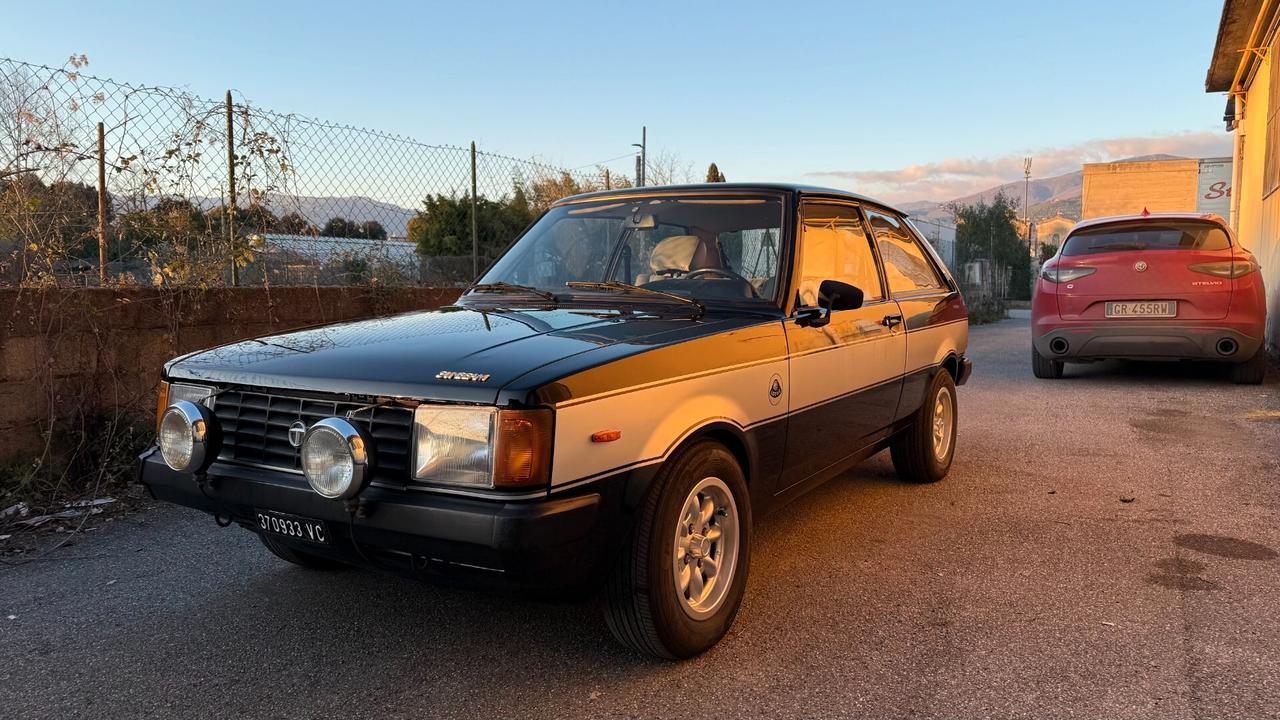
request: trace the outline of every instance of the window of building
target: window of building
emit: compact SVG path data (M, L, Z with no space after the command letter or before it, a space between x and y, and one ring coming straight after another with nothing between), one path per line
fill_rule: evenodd
M890 291L894 295L942 290L946 287L914 237L897 218L868 210L868 217L878 245Z
M856 208L846 205L806 203L803 209L801 274L799 288L799 304L805 306L817 306L819 285L825 280L837 280L857 287L864 292L864 303L884 300L884 294L870 241Z

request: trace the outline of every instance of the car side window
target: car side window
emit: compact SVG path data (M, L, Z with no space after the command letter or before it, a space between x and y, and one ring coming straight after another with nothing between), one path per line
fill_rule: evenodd
M891 294L895 295L944 290L946 285L926 257L924 251L902 221L897 218L877 212L867 210L868 219L875 236Z
M805 203L802 208L801 267L798 289L798 303L803 306L817 305L819 285L825 280L838 280L862 289L865 303L884 300L884 294L870 240L857 209L848 205Z

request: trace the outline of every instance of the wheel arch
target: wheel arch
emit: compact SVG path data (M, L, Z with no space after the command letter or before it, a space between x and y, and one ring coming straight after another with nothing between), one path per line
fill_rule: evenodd
M659 470L636 478L637 482L630 483L626 495L627 507L637 508L651 490L660 469L680 453L699 442L708 440L716 442L725 447L737 460L749 489L756 491L756 471L758 451L756 444L739 425L724 419L716 419L692 428L676 441L656 466Z

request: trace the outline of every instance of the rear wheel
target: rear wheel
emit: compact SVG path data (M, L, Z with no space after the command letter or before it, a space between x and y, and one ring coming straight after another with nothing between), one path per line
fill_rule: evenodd
M333 570L342 569L346 566L340 562L301 551L268 537L264 535L259 535L261 541L270 552L281 559L298 566L314 570Z
M1253 357L1242 363L1231 365L1231 379L1238 384L1259 384L1264 381L1268 363L1267 353L1260 347Z
M1042 379L1058 379L1063 376L1064 368L1064 362L1052 360L1043 356L1033 347L1032 350L1032 366L1034 377Z
M688 448L670 461L660 473L633 532L617 560L606 585L604 616L613 635L625 645L660 658L677 659L692 657L712 647L727 633L741 604L749 567L751 522L749 499L744 476L732 453L716 442L702 442Z
M949 372L940 369L929 386L924 405L913 416L910 426L893 440L890 448L894 468L901 479L911 482L926 483L939 481L948 473L954 456L958 419L955 384Z

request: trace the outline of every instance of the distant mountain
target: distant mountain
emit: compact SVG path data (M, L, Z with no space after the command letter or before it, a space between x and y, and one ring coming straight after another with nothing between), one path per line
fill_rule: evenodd
M1034 220L1055 216L1059 213L1073 219L1080 219L1083 181L1082 169L1068 173L1043 179L1032 179L1029 186L1029 198L1030 214ZM908 202L898 207L915 217L950 223L954 219L948 208L952 204L969 205L981 202L991 203L998 194L1002 193L1014 200L1021 214L1024 192L1024 181L1019 180L1007 183L943 203L924 201ZM1185 159L1175 155L1157 154L1123 159L1116 162L1138 162L1177 159Z

